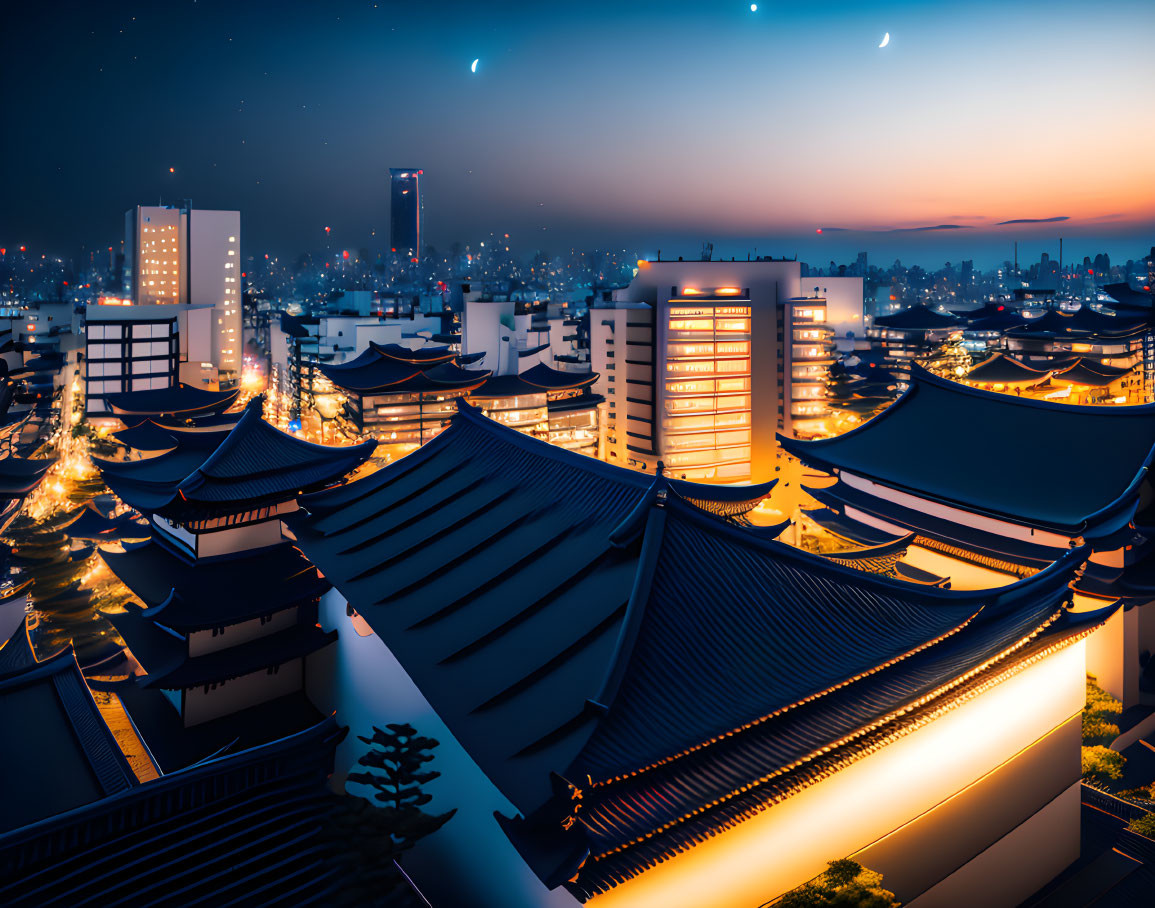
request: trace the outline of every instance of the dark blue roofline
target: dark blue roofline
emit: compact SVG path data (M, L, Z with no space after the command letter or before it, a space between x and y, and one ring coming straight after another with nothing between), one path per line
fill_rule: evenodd
M856 584L873 587L890 595L924 597L928 602L960 604L969 601L981 602L1001 608L1026 596L1038 596L1068 586L1076 571L1090 557L1091 549L1086 545L1072 548L1046 568L1029 577L998 588L974 590L951 590L916 587L904 581L867 573L831 560L823 555L806 551L776 540L750 534L745 528L723 520L675 499L668 499L666 506L678 511L679 516L708 527L712 533L729 536L734 543L758 549L768 555L795 563L808 572L833 574Z
M893 404L871 419L843 434L829 438L804 441L779 433L775 436L782 448L805 463L835 473L842 469L840 465L821 456L823 448L874 428L899 408L913 399L921 385L931 385L956 394L998 403L1051 411L1101 416L1117 411L1119 417L1145 416L1155 418L1155 403L1129 406L1109 407L1093 405L1075 405L1008 395L972 387L935 375L916 363L911 363L910 386ZM1130 502L1155 461L1154 446L1125 490L1115 500L1084 518L1079 525L1072 527L1059 527L1039 522L1033 526L1065 532L1084 532L1095 523L1101 523L1110 517L1119 517L1129 504L1132 511L1139 505L1137 499ZM954 500L936 496L929 492L890 481L878 480L879 484L973 513L992 517L1022 526L1022 519ZM1108 534L1117 530L1119 526L1104 527L1098 535Z

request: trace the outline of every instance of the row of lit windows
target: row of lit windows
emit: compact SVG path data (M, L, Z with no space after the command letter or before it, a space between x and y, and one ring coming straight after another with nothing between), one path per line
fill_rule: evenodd
M718 393L726 393L750 390L750 377L723 378L715 380L703 379L688 381L667 381L665 390L670 394L692 394L696 395Z
M695 374L700 375L733 373L748 374L750 370L750 359L722 360L707 359L709 360L684 360L667 362L667 372L674 374Z
M667 352L670 357L688 357L703 356L707 357L722 356L748 356L750 352L750 341L724 341L715 343L711 342L673 342L668 344Z
M737 462L748 465L751 455L749 446L741 446L719 451L713 450L671 453L664 458L667 467L698 466L706 466L715 465L721 460Z
M750 318L720 319L716 320L708 318L686 319L677 319L671 318L669 324L670 331L730 333L750 333Z
M683 435L675 435L667 437L665 444L665 448L670 451L706 451L738 445L749 445L751 441L751 429L739 429L730 431L711 432ZM722 458L731 459L723 453Z
M719 316L751 316L751 307L747 306L689 307L671 306L669 310L670 318L695 318L706 317L713 318Z
M663 419L662 426L669 432L674 433L706 429L747 427L751 425L751 414L749 410L739 411L733 412L723 412L689 416L671 416Z
M706 413L736 410L749 410L751 405L750 395L734 395L730 396L679 398L667 399L665 403L666 412L672 414L695 413Z

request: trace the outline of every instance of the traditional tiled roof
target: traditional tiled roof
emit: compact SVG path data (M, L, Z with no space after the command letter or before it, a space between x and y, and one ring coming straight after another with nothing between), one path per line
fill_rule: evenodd
M19 828L136 786L136 779L91 696L70 645L42 662L34 659L24 622L0 651L0 664L5 667L0 679L0 763L6 770L0 774L0 833Z
M273 613L303 602L314 600L329 589L330 585L296 547L286 543L247 554L243 559L221 559L192 563L157 542L153 541L117 552L101 550L100 555L110 568L147 607L142 617L183 633L234 623Z
M1113 299L1123 306L1132 309L1152 310L1155 305L1155 295L1148 291L1133 290L1127 282L1121 282L1104 285L1103 290Z
M472 398L485 399L511 397L530 394L542 394L552 391L577 389L591 386L599 377L599 373L591 372L568 372L554 369L543 363L540 363L517 375L507 375L493 376L471 394Z
M33 460L10 456L0 459L0 497L19 497L29 494L40 482L54 461L46 459Z
M147 523L142 521L133 512L127 511L115 517L110 517L90 502L70 515L69 522L62 525L61 529L66 529L69 537L80 540L102 541L106 542L124 537L133 538L143 538L149 535L151 531Z
M1071 365L1055 373L1050 377L1053 384L1071 384L1092 387L1105 387L1117 381L1131 372L1131 368L1122 369L1110 366L1106 366L1095 361L1081 358Z
M113 433L114 438L120 443L135 450L145 452L167 451L177 447L177 442L173 435L164 428L151 420L146 420L136 425Z
M759 606L733 594L747 578L740 574L710 597L706 615L689 618L690 590L674 586L676 560L701 542L671 514L662 536L673 534L656 563L644 610L649 638L635 643L632 673L643 686L634 694L645 717L635 737L652 749L645 732L659 729L663 683L674 693L691 677L695 683L682 699L715 706L718 715L741 719L731 728L639 766L635 745L618 734L612 746L600 738L615 720L616 699L584 751L564 775L581 794L575 824L588 843L590 853L570 889L581 898L601 892L773 805L928 721L1055 646L1097 627L1111 609L1084 617L1064 614L1065 585L1080 554L1043 575L989 596L988 604L949 627L950 603L976 602L973 596L895 582L894 586L936 595L941 605L907 613L905 652L857 650L875 617L874 609L800 620L781 637L756 635L732 640L712 602L737 601L743 627L763 628L790 620L777 614L772 602ZM779 695L780 676L789 687L810 674L815 636L833 633L839 644L823 648L822 669L834 677L840 668L845 677L821 689ZM696 645L677 642L673 630L677 621L692 621ZM678 657L691 662L676 678L671 672ZM833 629L841 619L847 621L841 634Z
M1052 373L1048 370L1039 370L1003 353L995 353L991 356L974 366L965 377L966 381L984 384L1035 384L1044 382Z
M954 315L936 310L919 303L891 315L879 316L874 319L874 325L899 330L920 331L948 328L964 328L966 323Z
M780 445L811 467L849 472L901 491L968 510L1071 535L1113 531L1128 521L1155 449L1155 405L1120 407L1076 406L988 392L937 377L915 365L910 388L897 402L869 422L841 436L808 442L779 436Z
M319 366L321 372L335 385L347 391L360 394L379 393L404 393L445 390L466 390L478 387L492 374L488 371L464 370L452 362L436 362L432 364L406 361L371 352L374 358L360 363L356 360L347 368Z
M1058 621L1083 550L1027 581L1000 590L957 592L885 579L785 545L694 506L749 508L760 490L699 486L640 475L544 444L465 410L433 442L362 481L303 500L308 513L292 521L301 546L387 646L469 754L526 819L502 823L542 878L552 885L577 876L573 891L584 899L711 835L812 780L811 770L855 758L870 736L901 734L911 703L944 704L947 691ZM581 804L566 833L561 820Z
M104 395L113 413L119 416L185 416L204 415L222 412L235 403L240 393L240 389L219 392L200 389L184 384L180 384L174 387Z
M467 406L443 433L413 453L356 483L303 500L311 518L292 521L302 549L389 644L430 699L437 702L465 745L476 752L499 785L538 799L549 795L548 770L557 767L556 753L572 753L580 741L557 730L566 719L581 715L609 660L635 575L636 554L616 547L610 536L646 496L652 479L539 441L485 418ZM738 513L755 505L767 487L733 489L676 483L679 494ZM549 702L557 707L539 711L535 705Z
M218 446L210 447L213 436L192 432L180 434L178 448L154 458L120 463L94 459L106 482L123 502L145 513L197 514L226 513L251 505L264 505L294 499L300 494L333 484L366 461L376 446L375 440L348 447L330 447L310 443L280 431L262 419L263 397L250 402L243 417Z

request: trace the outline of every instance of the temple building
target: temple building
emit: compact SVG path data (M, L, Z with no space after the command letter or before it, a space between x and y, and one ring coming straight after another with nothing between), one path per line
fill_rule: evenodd
M1155 389L1148 375L1154 367L1148 363L1155 340L1155 322L1150 313L1137 313L1127 309L1113 316L1081 307L1074 315L1051 309L1041 315L1005 332L1005 349L1010 355L1039 368L1054 368L1057 364L1068 365L1077 358L1115 369L1131 369L1137 366L1135 378L1143 380L1135 388L1136 402L1147 402L1155 399Z
M1026 320L1019 310L1003 302L987 303L978 309L953 311L954 315L965 320L966 324L962 332L962 346L974 355L983 355L998 349L1003 345L1003 335L1008 330L1022 326Z
M808 517L859 543L878 543L881 533L899 537L915 532L918 549L931 552L924 563L955 564L958 574L985 573L992 583L1030 576L1061 559L1072 546L1089 545L1094 552L1076 586L1081 602L1105 604L1122 598L1128 608L1115 615L1088 645L1089 670L1126 706L1155 700L1155 667L1143 655L1155 650L1155 585L1151 583L1153 554L1144 526L1151 526L1149 465L1155 457L1155 406L1082 406L983 390L932 375L915 367L910 388L895 404L861 427L836 438L804 442L782 437L779 442L806 466L837 477L832 486L810 481L806 491L825 507L806 512Z
M41 659L33 652L23 614L0 646L0 754L5 770L0 776L0 903L9 906L175 903L306 904L325 899L338 885L330 863L317 837L327 806L320 794L342 734L330 716L297 733L256 747L205 752L197 764L162 774L124 716L97 704L70 646Z
M316 625L317 601L329 586L285 534L282 519L296 510L299 495L332 486L367 461L377 442L340 448L315 445L278 431L262 419L263 396L253 399L228 435L183 430L173 435L172 448L142 460L113 461L93 459L116 497L148 518L153 534L148 543L100 552L106 563L143 604L108 616L143 672L122 698L159 764L168 772L235 739L256 744L297 732L321 719L307 698L310 658L334 638Z
M556 445L597 457L605 450L600 435L599 406L605 399L590 390L599 377L597 373L560 371L541 362L521 373L492 376L468 396L469 402L478 407L489 417Z
M929 359L945 345L957 340L961 341L967 322L948 312L937 310L923 304L917 304L890 315L876 317L868 333L873 347L882 352L888 365L904 379L912 363Z
M321 626L338 630L338 662L328 695L340 721L355 726L405 721L440 741L431 810L458 809L453 820L407 855L405 867L434 903L537 908L572 904L748 907L765 903L818 874L833 858L850 857L877 871L904 903L924 896L929 904L1017 904L1079 856L1080 715L1085 693L1084 638L1112 614L1113 603L1073 612L1071 585L1090 550L1079 546L1028 578L991 590L957 590L891 579L897 547L887 541L848 559L811 554L775 540L783 527L757 528L746 521L775 485L707 486L615 467L538 441L466 407L425 447L359 481L302 499L303 512L289 522L302 549L335 587L321 600Z
M1033 367L1003 353L996 352L975 365L960 380L967 384L993 391L1005 391L1021 393L1025 390L1035 388L1046 383L1053 374L1053 370Z
M446 347L428 346L417 349L371 342L367 350L347 363L317 366L320 373L345 396L343 418L357 435L371 434L385 443L422 444L440 432L455 410L456 400L479 388L492 373L482 370L463 369L478 358L454 353Z

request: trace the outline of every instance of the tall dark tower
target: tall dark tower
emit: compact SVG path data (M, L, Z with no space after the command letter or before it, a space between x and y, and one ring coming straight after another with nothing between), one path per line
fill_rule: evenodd
M410 168L390 168L390 242L392 251L415 261L420 257L422 212L420 190L420 177L424 171Z

